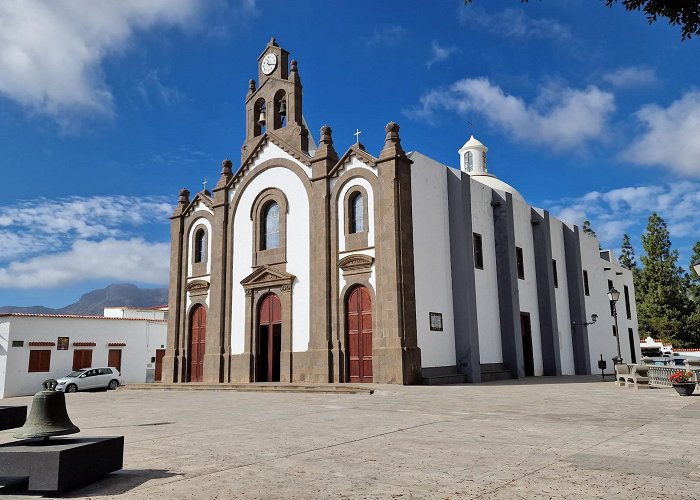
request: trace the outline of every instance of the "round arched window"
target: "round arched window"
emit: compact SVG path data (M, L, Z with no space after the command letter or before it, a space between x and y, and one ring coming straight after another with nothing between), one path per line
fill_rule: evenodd
M265 208L262 219L261 232L261 249L263 250L275 248L279 248L280 240L279 207L277 203L271 201Z
M350 225L349 232L352 233L364 232L364 207L362 194L358 192L351 196L350 201Z

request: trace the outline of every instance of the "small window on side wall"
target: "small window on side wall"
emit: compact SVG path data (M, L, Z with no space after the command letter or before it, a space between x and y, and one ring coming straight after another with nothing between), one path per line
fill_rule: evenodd
M352 195L350 199L350 204L349 208L350 212L350 221L349 233L359 233L364 231L364 210L363 197L361 193L357 192Z
M206 262L207 258L207 237L206 232L202 227L196 231L195 236L194 247L194 262L197 263L202 262Z
M261 250L273 249L279 247L280 237L279 210L279 206L276 202L271 202L264 208L261 227Z
M516 263L518 279L525 279L523 251L521 247L516 247Z
M482 238L481 234L477 233L473 233L474 262L475 268L480 269L484 269L483 257L483 253Z

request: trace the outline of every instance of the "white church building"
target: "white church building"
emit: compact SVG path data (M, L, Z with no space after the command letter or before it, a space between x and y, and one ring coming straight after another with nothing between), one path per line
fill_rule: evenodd
M358 142L339 155L334 148L331 127L323 126L316 147L303 118L302 89L297 63L272 39L258 59L258 81L251 80L246 98L246 134L239 167L225 159L216 187L193 195L183 189L171 221L171 264L167 347L163 361L163 382L366 382L407 384L490 380L531 376L587 374L597 371L600 355L610 366L619 349L627 362L640 358L633 279L609 251L599 251L599 240L531 205L514 189L487 170L487 147L472 136L455 154L455 168L440 163L416 151L405 152L396 122L387 124L384 148L375 157ZM606 293L613 287L622 292L617 307L618 332Z

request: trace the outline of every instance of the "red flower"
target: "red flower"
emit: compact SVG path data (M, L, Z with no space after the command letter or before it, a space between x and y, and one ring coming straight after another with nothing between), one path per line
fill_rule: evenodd
M690 382L694 375L692 371L679 370L669 376L669 380L673 383L683 383Z

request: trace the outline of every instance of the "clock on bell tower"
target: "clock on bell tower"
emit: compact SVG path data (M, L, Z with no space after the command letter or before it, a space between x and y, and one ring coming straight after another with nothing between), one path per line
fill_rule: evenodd
M308 155L308 131L304 125L302 113L302 88L296 61L289 62L289 52L280 47L273 36L258 59L258 86L254 80L250 81L246 102L246 139L242 149L242 157L246 156L252 145L258 138L267 133L271 133Z

